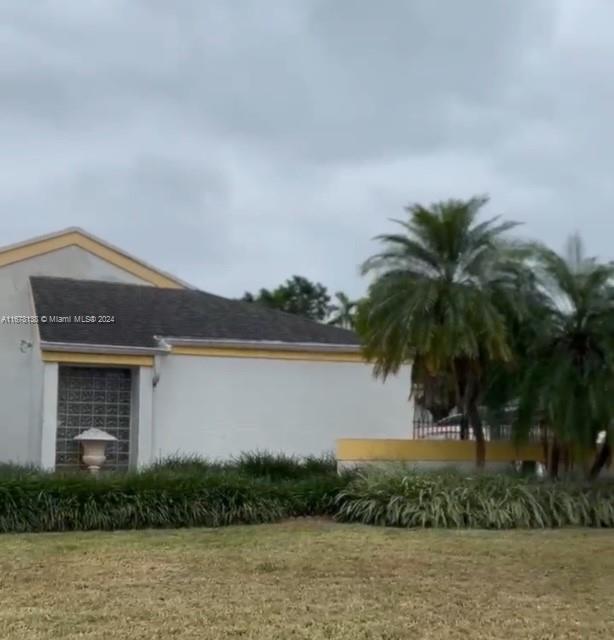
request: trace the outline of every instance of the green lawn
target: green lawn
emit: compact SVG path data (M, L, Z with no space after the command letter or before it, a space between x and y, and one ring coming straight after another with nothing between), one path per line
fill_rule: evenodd
M480 639L614 638L614 533L588 530L487 532L463 531L410 531L335 524L316 520L299 520L282 524L187 530L106 533L5 535L0 537L0 638L23 640L192 638L196 639L259 638L270 640L291 638Z

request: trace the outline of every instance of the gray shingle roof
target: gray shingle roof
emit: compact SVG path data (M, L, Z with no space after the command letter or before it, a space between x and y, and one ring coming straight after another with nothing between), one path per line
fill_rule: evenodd
M115 317L115 323L70 323L48 322L39 324L41 341L143 347L156 347L155 335L168 337L221 340L271 341L357 346L358 340L354 332L321 324L301 317L270 309L257 304L228 299L197 290L163 288L98 281L43 277L30 277L36 314L42 316L109 315Z

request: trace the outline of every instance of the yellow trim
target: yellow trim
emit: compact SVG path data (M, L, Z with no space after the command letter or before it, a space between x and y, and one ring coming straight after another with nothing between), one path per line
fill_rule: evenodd
M98 365L111 366L138 366L153 367L154 361L153 356L145 355L111 354L82 353L50 351L42 351L42 360L45 362L54 362L70 364Z
M400 461L413 462L422 461L461 462L475 461L476 451L475 442L469 441L368 439L337 439L336 454L338 460L355 461ZM543 461L544 454L542 446L537 445L521 445L517 446L509 442L492 441L486 443L486 462L509 462L514 460Z
M351 352L341 353L269 350L265 349L243 349L223 347L197 347L177 346L172 349L172 355L182 355L208 357L242 358L270 359L327 362L364 362L360 354ZM153 356L145 355L111 354L50 351L42 351L42 359L46 362L63 362L67 363L136 366L153 366L154 360Z
M253 349L226 347L208 347L173 346L171 355L180 355L210 357L243 358L310 361L321 362L350 362L355 363L366 362L360 353L352 352L324 352L302 351L267 349Z
M77 231L68 231L66 233L5 250L0 252L0 267L31 258L71 246L77 246L155 286L170 288L185 288L182 283L155 270L125 255L120 252Z

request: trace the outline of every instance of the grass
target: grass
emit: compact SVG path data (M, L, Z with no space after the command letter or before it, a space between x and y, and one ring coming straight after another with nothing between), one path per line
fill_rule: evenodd
M613 638L614 634L614 538L609 531L571 529L550 531L467 531L386 529L305 519L276 524L210 529L92 533L4 535L0 537L0 636L17 640L169 639L268 638L322 639L525 640Z

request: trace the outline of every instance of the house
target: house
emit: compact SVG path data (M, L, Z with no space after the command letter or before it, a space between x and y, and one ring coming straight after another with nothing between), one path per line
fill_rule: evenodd
M317 454L333 449L337 437L411 437L412 405L408 398L410 367L383 383L373 378L371 366L364 362L354 333L262 307L205 293L76 227L0 249L0 461L31 463L48 468L67 468L79 465L79 448L73 437L94 426L118 438L107 450L109 466L119 468L145 465L158 458L176 454L196 454L214 459L231 457L243 451L264 449L298 455Z

